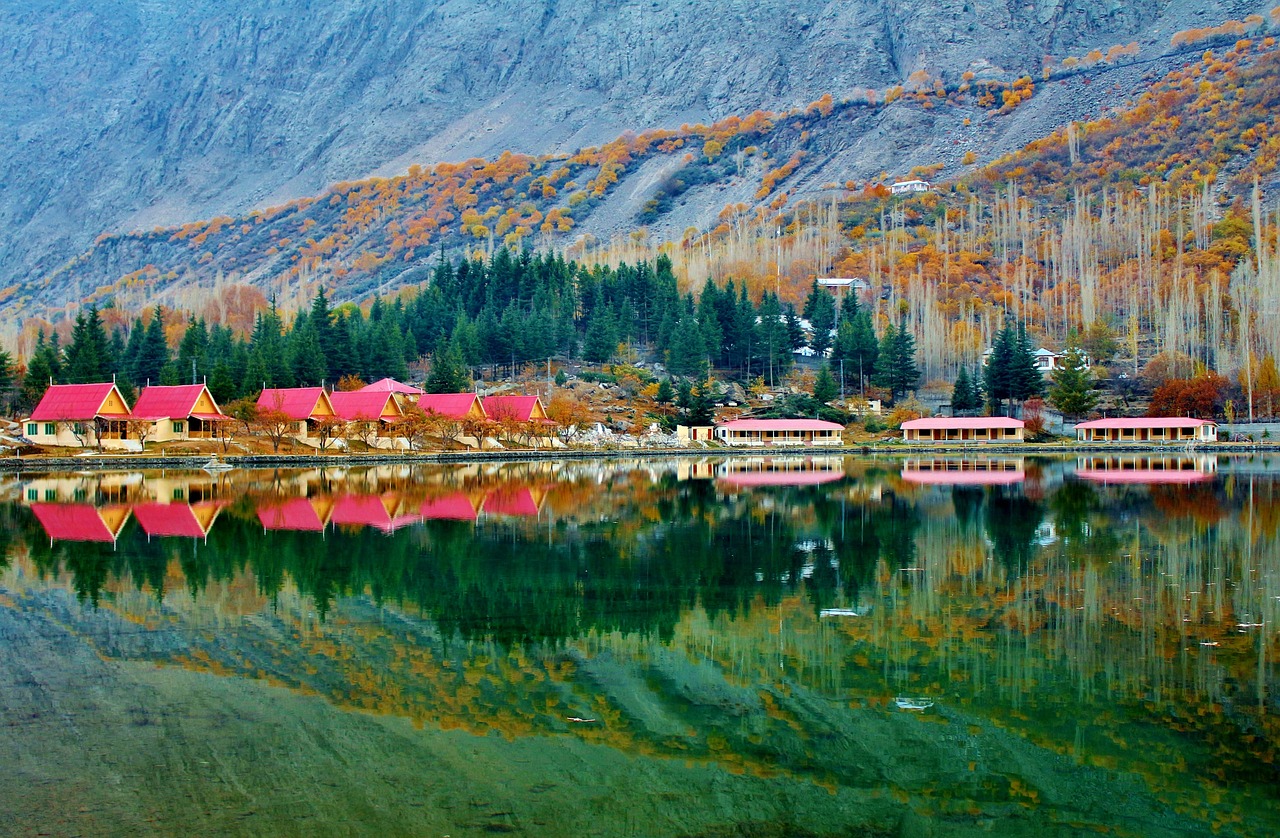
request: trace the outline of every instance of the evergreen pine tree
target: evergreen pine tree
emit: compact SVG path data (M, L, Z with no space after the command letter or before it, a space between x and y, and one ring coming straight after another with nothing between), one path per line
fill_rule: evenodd
M1085 366L1083 350L1078 346L1069 344L1052 376L1052 385L1049 391L1049 400L1064 416L1077 417L1087 414L1097 405L1098 398L1093 389L1093 376L1090 370Z
M169 360L169 351L164 332L163 320L161 306L157 306L143 334L137 354L132 360L131 376L135 386L143 387L149 384L159 384L163 369Z
M72 334L72 340L66 351L65 376L68 383L96 383L110 380L108 340L97 309L92 305L88 310L77 314Z
M441 337L432 355L431 371L426 381L424 389L431 393L454 393L465 392L470 389L471 383L470 376L457 345Z
M954 384L951 404L954 414L972 410L977 407L975 395L967 367L961 366L958 376Z
M875 380L876 384L889 390L893 399L917 386L920 374L915 358L916 353L914 337L904 323L897 327L890 325L882 337L877 364Z
M815 378L813 393L815 400L821 404L825 404L836 398L839 394L839 386L832 371L830 364L823 364Z
M836 325L836 313L834 301L829 292L819 286L815 280L814 289L817 293L816 298L811 291L810 298L813 304L806 302L806 317L810 322L812 336L810 345L817 357L824 357L828 349L832 347L831 331Z

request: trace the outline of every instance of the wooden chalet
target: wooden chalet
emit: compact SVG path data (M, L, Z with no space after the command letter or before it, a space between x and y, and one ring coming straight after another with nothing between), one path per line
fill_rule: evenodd
M50 386L35 409L22 423L26 438L38 445L74 447L97 447L130 450L141 449L136 441L128 439L128 422L131 418L131 412L121 393L113 382L87 384L55 384Z
M330 402L337 417L345 422L344 435L348 438L358 438L377 448L394 448L395 426L404 419L404 412L394 392L389 390L361 390L348 392L335 392L329 395Z
M321 386L300 388L269 388L262 391L257 402L260 414L281 414L284 419L293 423L288 435L307 444L315 438L320 424L339 421L327 392Z
M419 398L425 394L424 390L395 380L391 378L384 378L360 388L357 392L380 392L391 393L411 403L417 402Z
M220 423L231 421L220 409L205 384L173 386L149 386L143 389L132 411L132 421L153 421L154 427L147 435L148 440L158 442L191 439L211 439L216 437L215 427Z

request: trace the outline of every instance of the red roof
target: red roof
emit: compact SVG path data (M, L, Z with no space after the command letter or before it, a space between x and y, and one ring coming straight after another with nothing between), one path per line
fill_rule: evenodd
M1022 482L1025 478L1025 472L1021 470L968 471L922 470L904 469L900 476L907 482L925 485L1008 485Z
M206 530L197 517L192 506L185 504L144 503L134 505L132 511L142 528L150 536L173 536L195 538L200 538L206 535Z
M719 478L722 482L739 486L789 486L818 485L836 481L844 477L843 471L831 470L798 470L792 471L781 470L777 471L753 471L731 472Z
M320 517L315 508L307 498L293 498L281 504L257 508L257 515L264 528L268 530L311 531L320 532L325 528L325 523Z
M362 420L373 421L381 417L388 401L392 399L391 391L376 391L362 390L349 392L334 392L329 396L336 415L343 420L350 421Z
M38 421L89 421L99 416L111 418L127 418L129 414L105 414L100 412L104 403L115 387L114 383L107 382L92 384L56 384L50 386L29 418Z
M1139 470L1079 469L1074 473L1080 478L1106 484L1184 484L1200 482L1212 479L1216 476L1212 472L1189 470L1185 471L1148 469Z
M382 496L376 495L343 495L335 504L329 520L336 525L361 526L371 526L388 533L402 527L418 523L421 519L416 515L391 515Z
M1076 425L1076 429L1140 429L1163 428L1196 428L1206 425L1216 425L1217 423L1210 420L1182 417L1132 417L1130 418L1107 418L1083 422Z
M402 383L390 378L383 378L368 385L355 392L386 392L413 395L423 395L425 391L407 384Z
M417 404L423 411L453 418L466 418L478 398L474 393L456 393L454 394L425 394L420 397Z
M1022 428L1026 425L1023 420L1004 417L933 417L912 420L902 423L901 428L905 430L960 429L1013 429Z
M134 417L148 419L160 419L192 416L197 402L206 389L204 384L171 386L149 386L142 390L132 412ZM199 418L223 417L219 414L200 414Z
M492 492L486 496L483 507L486 514L492 514L512 516L537 516L540 512L529 488L525 487L503 487Z
M446 496L424 502L419 508L419 515L425 519L472 520L477 519L477 512L467 495L461 492L457 492Z
M320 400L326 395L323 387L309 387L305 388L272 388L264 389L256 403L260 410L282 410L290 419L303 420L310 418Z
M482 398L482 404L487 415L492 419L499 420L511 420L525 422L532 420L535 406L541 402L537 395L495 395Z
M810 419L739 419L719 424L717 427L740 431L843 431L843 426L836 423Z
M115 543L118 533L110 529L95 506L87 504L69 504L33 503L31 509L51 539L70 541Z

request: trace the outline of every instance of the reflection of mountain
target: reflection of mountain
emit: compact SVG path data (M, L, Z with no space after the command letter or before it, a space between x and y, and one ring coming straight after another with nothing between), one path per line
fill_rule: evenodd
M458 729L510 742L580 740L662 766L709 765L786 788L786 783L824 786L841 796L884 787L934 817L994 818L997 832L1058 822L1170 824L1205 832L1216 818L1262 835L1276 825L1267 797L1280 738L1272 695L1274 630L1236 627L1280 619L1280 492L1273 481L1218 498L1214 520L1166 512L1175 498L1199 498L1205 487L1163 486L1159 493L1104 491L1070 480L1042 498L1017 485L866 494L858 464L850 480L806 491L722 492L715 483L640 472L614 476L606 493L589 470L546 485L542 520L500 515L474 525L475 509L509 486L538 484L479 472L451 481L309 477L307 497L282 498L297 482L265 483L223 509L207 541L143 539L142 515L126 523L116 544L51 544L32 515L4 506L0 521L28 544L4 584L20 608L51 610L109 657L156 662L281 686L343 708L404 717L430 728ZM384 535L374 526L334 526L330 519L343 490L363 481L388 517L407 508L428 521ZM263 528L284 507L328 529L324 534ZM108 604L98 613L49 592L65 572L79 594ZM925 716L909 718L892 704L902 694L935 701ZM856 611L860 618L820 619L824 608Z

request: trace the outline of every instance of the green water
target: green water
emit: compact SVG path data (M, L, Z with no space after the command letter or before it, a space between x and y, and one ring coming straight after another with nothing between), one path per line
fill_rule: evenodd
M1273 683L1280 599L1280 460L1120 456L1061 459L744 458L206 473L18 475L0 485L0 825L17 835L476 835L631 836L1268 835L1280 833L1280 707Z

